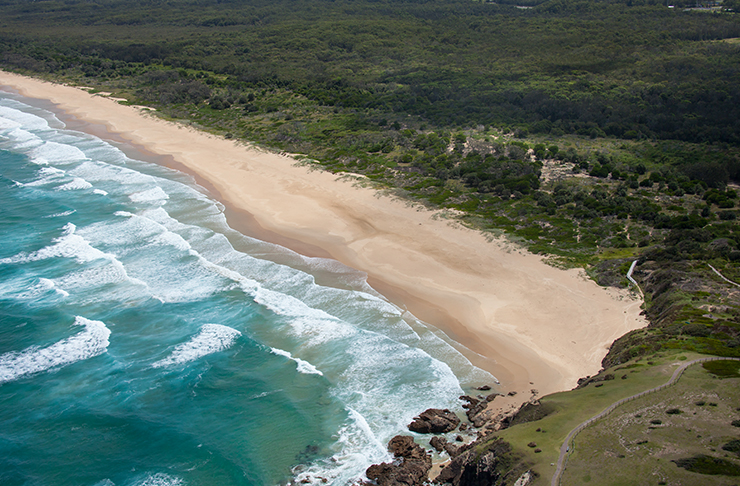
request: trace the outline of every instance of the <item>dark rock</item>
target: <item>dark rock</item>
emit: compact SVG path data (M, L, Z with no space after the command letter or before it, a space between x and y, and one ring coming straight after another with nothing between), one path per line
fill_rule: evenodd
M491 387L488 385L485 385L478 387L475 389L482 391L486 391L491 390Z
M438 436L434 436L430 441L430 445L436 450L439 452L443 451L447 443L447 439L443 437Z
M490 394L486 397L486 401L488 402L492 402L496 397L500 395L499 393L492 393L494 394Z
M487 412L483 411L471 418L474 427L479 428L484 427L489 421L492 417L492 412Z
M457 446L451 443L447 443L446 445L445 443L444 449L448 454L451 458L454 458L460 454L465 446L466 445L458 446Z
M467 402L462 405L463 409L469 410L474 407L479 403L479 400L473 397L466 395L464 395L459 397L460 400Z
M517 395L517 392L515 391L510 391L508 394L508 396L513 396Z
M459 425L460 419L454 413L447 409L428 409L421 414L408 426L409 430L419 433L445 433L454 430Z
M485 486L502 484L506 481L514 481L521 474L516 467L509 471L503 465L510 461L506 457L510 455L511 448L508 444L500 439L495 439L483 444L476 444L477 447L469 447L450 462L440 473L435 482L448 483L457 486Z
M431 458L423 448L414 442L413 438L408 436L396 436L389 442L388 449L398 459L392 463L384 463L370 466L365 473L370 480L375 481L378 486L414 486L424 484L428 479L428 472L431 468L432 463Z
M465 431L469 428L468 424L463 422L463 423L460 424L459 429L461 431Z
M461 396L460 399L467 402L461 406L466 410L466 415L471 422L476 423L475 417L487 408L488 400L480 400L476 398L468 396ZM478 427L481 425L476 425L474 426Z
M464 440L462 436L458 435L457 435L455 439L458 442L463 442Z
M423 448L414 442L413 437L407 436L396 436L390 440L387 449L397 457L401 457L407 460L422 460L431 462L431 459Z

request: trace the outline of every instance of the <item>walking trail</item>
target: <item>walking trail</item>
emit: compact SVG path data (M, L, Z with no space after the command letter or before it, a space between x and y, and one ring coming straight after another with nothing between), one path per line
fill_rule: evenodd
M556 469L551 481L551 486L559 486L561 477L567 463L567 456L570 451L572 442L577 435L579 433L587 427L610 413L622 404L668 387L676 383L684 371L690 366L702 362L718 360L731 360L740 361L740 358L722 357L710 357L696 359L685 363L675 370L669 381L664 384L620 400L614 403L598 414L588 420L583 422L570 431L561 447Z

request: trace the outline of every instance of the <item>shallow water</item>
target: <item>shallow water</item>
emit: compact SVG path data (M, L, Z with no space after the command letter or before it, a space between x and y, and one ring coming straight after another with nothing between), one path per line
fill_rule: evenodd
M426 407L456 407L465 388L494 379L470 364L438 330L428 327L383 298L365 283L365 275L331 260L304 257L287 249L240 234L228 226L221 206L187 175L125 155L119 148L93 136L68 130L56 116L13 94L0 92L0 423L0 484L73 485L262 485L301 481L318 484L346 484L363 475L366 466L389 458L384 445Z

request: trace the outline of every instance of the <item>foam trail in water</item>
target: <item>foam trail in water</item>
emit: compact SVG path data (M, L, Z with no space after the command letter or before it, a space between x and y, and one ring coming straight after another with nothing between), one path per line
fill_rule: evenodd
M16 298L23 299L33 299L42 298L46 295L48 295L50 290L54 290L56 294L60 295L63 297L68 297L69 293L57 287L55 282L52 280L44 278L39 278L38 284L34 285L24 292L16 294ZM0 291L0 294L5 292Z
M43 248L30 254L22 253L9 258L0 259L0 263L24 263L34 261L44 260L50 258L73 258L79 263L85 263L100 259L115 259L113 255L107 254L90 246L86 240L80 236L74 234L76 230L76 225L69 223L64 226L64 232L62 236L53 240L54 244Z
M85 330L71 337L60 341L46 348L31 347L19 352L11 352L0 355L0 384L15 380L22 376L48 370L54 367L67 365L99 355L105 352L109 344L110 331L103 322L90 320L83 317L77 316L74 324L84 326Z
M45 216L43 217L46 218L52 218L59 217L68 216L75 213L77 211L73 209L74 210L70 210Z
M76 176L72 181L64 184L56 188L56 190L65 191L72 190L76 190L87 189L92 188L92 184L85 180Z
M40 178L34 181L29 182L25 183L21 183L21 186L34 187L38 187L43 186L50 183L59 183L61 178L67 173L63 170L52 167L43 167L37 172Z
M178 345L168 357L154 363L152 367L159 368L193 361L204 356L221 351L230 347L241 334L241 332L226 326L215 324L205 324L201 329L200 333L192 338L189 342Z
M163 473L157 473L155 474L151 474L143 479L135 481L132 485L139 486L182 486L185 484L181 478L173 476Z
M69 145L55 142L47 141L31 150L28 154L32 161L40 161L38 163L71 164L78 163L88 158L79 148Z
M294 361L297 363L297 371L306 374L315 374L323 376L323 373L310 363L302 359L293 357L290 352L275 348L271 348L271 353L282 356Z
M164 203L170 196L160 187L158 186L153 188L138 192L130 195L129 198L132 202L159 202Z

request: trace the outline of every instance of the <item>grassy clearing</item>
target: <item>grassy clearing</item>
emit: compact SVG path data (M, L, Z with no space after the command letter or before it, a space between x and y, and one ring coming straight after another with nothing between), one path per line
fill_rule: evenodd
M695 485L699 484L730 485L738 483L738 478L717 474L722 468L717 465L730 465L725 472L736 469L740 464L739 458L731 451L723 450L723 446L740 437L740 429L731 425L740 415L740 378L721 379L705 370L700 364L689 368L675 386L625 404L609 416L585 430L576 438L575 446L562 479L562 485L583 484L595 485L642 484ZM674 461L689 460L713 467L699 467L709 474L701 474L678 467Z
M612 375L614 379L592 383L581 389L546 396L541 399L542 405L554 409L553 413L538 421L516 425L501 432L500 436L511 444L515 451L525 455L525 460L533 464L533 468L540 476L534 484L539 485L548 485L555 469L551 464L557 462L560 447L568 433L580 423L597 414L616 401L667 382L674 370L683 362L701 356L694 353L679 353L671 352L652 356L649 361L639 359L605 370L595 378L597 379ZM537 447L527 447L533 441ZM542 450L538 453L534 452L535 448ZM580 435L577 442L580 448Z

